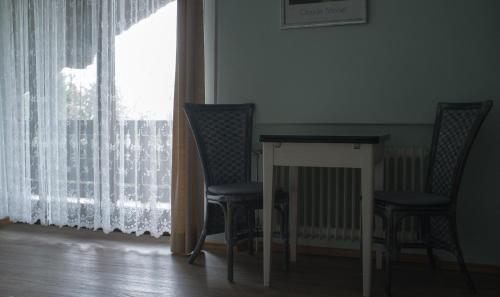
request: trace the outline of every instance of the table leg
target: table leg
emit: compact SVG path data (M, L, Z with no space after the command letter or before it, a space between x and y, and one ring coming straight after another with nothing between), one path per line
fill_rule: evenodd
M372 158L368 158L365 166L361 170L362 201L362 209L361 213L362 217L362 255L363 277L363 297L369 297L371 293L371 284L372 262L372 244L373 222L373 192L374 188L373 165Z
M270 286L271 257L272 255L272 236L273 216L274 194L273 169L274 167L274 148L273 143L264 143L263 146L263 262L264 286Z
M298 167L290 167L289 170L289 233L290 255L290 262L296 262L297 246L297 226L298 210L297 206L298 202Z

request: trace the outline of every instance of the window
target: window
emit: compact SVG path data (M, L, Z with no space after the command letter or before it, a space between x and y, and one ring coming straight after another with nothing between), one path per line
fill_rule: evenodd
M82 0L44 1L3 1L0 5L2 51L6 53L1 59L4 70L0 70L0 86L15 85L15 92L1 91L2 105L0 112L6 115L12 110L12 116L2 117L0 129L3 133L4 148L0 147L0 159L14 175L10 179L5 171L0 175L0 188L5 194L0 201L0 208L16 221L33 222L40 220L44 224L66 225L141 233L148 231L157 236L170 230L170 187L172 110L175 69L176 29L176 2L164 0L135 1L131 0ZM19 125L26 128L11 130Z

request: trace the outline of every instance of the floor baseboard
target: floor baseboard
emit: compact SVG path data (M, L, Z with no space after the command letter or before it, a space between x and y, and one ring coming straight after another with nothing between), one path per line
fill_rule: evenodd
M325 247L305 246L297 246L297 254L334 257L360 258L360 251L352 249L329 248ZM483 273L500 274L500 266L472 263L467 263L468 269L472 272ZM398 261L410 263L428 263L428 259L426 255L420 254L401 254ZM436 264L439 269L448 270L459 270L459 265L455 262L440 260L436 257ZM205 242L205 248L209 250L225 250L226 248L225 244L220 242ZM242 242L237 245L236 249L239 251L246 251L248 247L246 242ZM282 244L274 243L273 246L273 251L278 252L284 251ZM260 241L259 243L259 248L262 248Z
M344 249L330 248L307 246L298 246L298 253L301 254L313 255L334 256L339 257L360 258L360 250ZM485 264L467 263L468 269L472 272L500 274L500 266L490 265ZM401 254L398 261L412 263L428 263L428 259L427 255L417 254ZM459 270L459 265L455 262L453 262L436 259L436 264L439 269L450 270Z

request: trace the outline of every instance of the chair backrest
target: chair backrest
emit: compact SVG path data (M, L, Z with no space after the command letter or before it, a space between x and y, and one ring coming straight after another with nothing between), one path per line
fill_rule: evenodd
M252 124L254 104L194 104L186 103L184 108L196 141L204 172L206 186L244 182L250 181L251 177L251 160Z
M429 168L426 187L427 192L433 193L449 197L455 202L466 160L472 145L481 125L492 106L492 101L483 101L485 102L467 103L439 103L436 116L431 148Z

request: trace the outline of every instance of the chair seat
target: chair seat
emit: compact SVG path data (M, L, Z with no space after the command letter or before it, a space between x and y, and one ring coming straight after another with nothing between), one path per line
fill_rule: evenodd
M237 183L231 184L215 185L209 186L207 190L208 194L215 195L225 195L229 196L234 195L262 195L263 191L263 184L259 182L247 182L245 183Z
M441 206L446 205L450 203L450 199L447 197L435 194L430 193L418 192L394 192L377 191L375 194L375 202L378 204L388 205L387 204L402 206L413 206L417 207L434 206Z
M213 185L208 187L207 192L207 198L210 200L215 200L221 202L227 201L229 198L232 201L241 201L258 200L262 201L263 197L263 182L247 182L245 183L239 183L219 185ZM278 189L275 193L275 203L280 204L288 200L288 193L284 192Z

